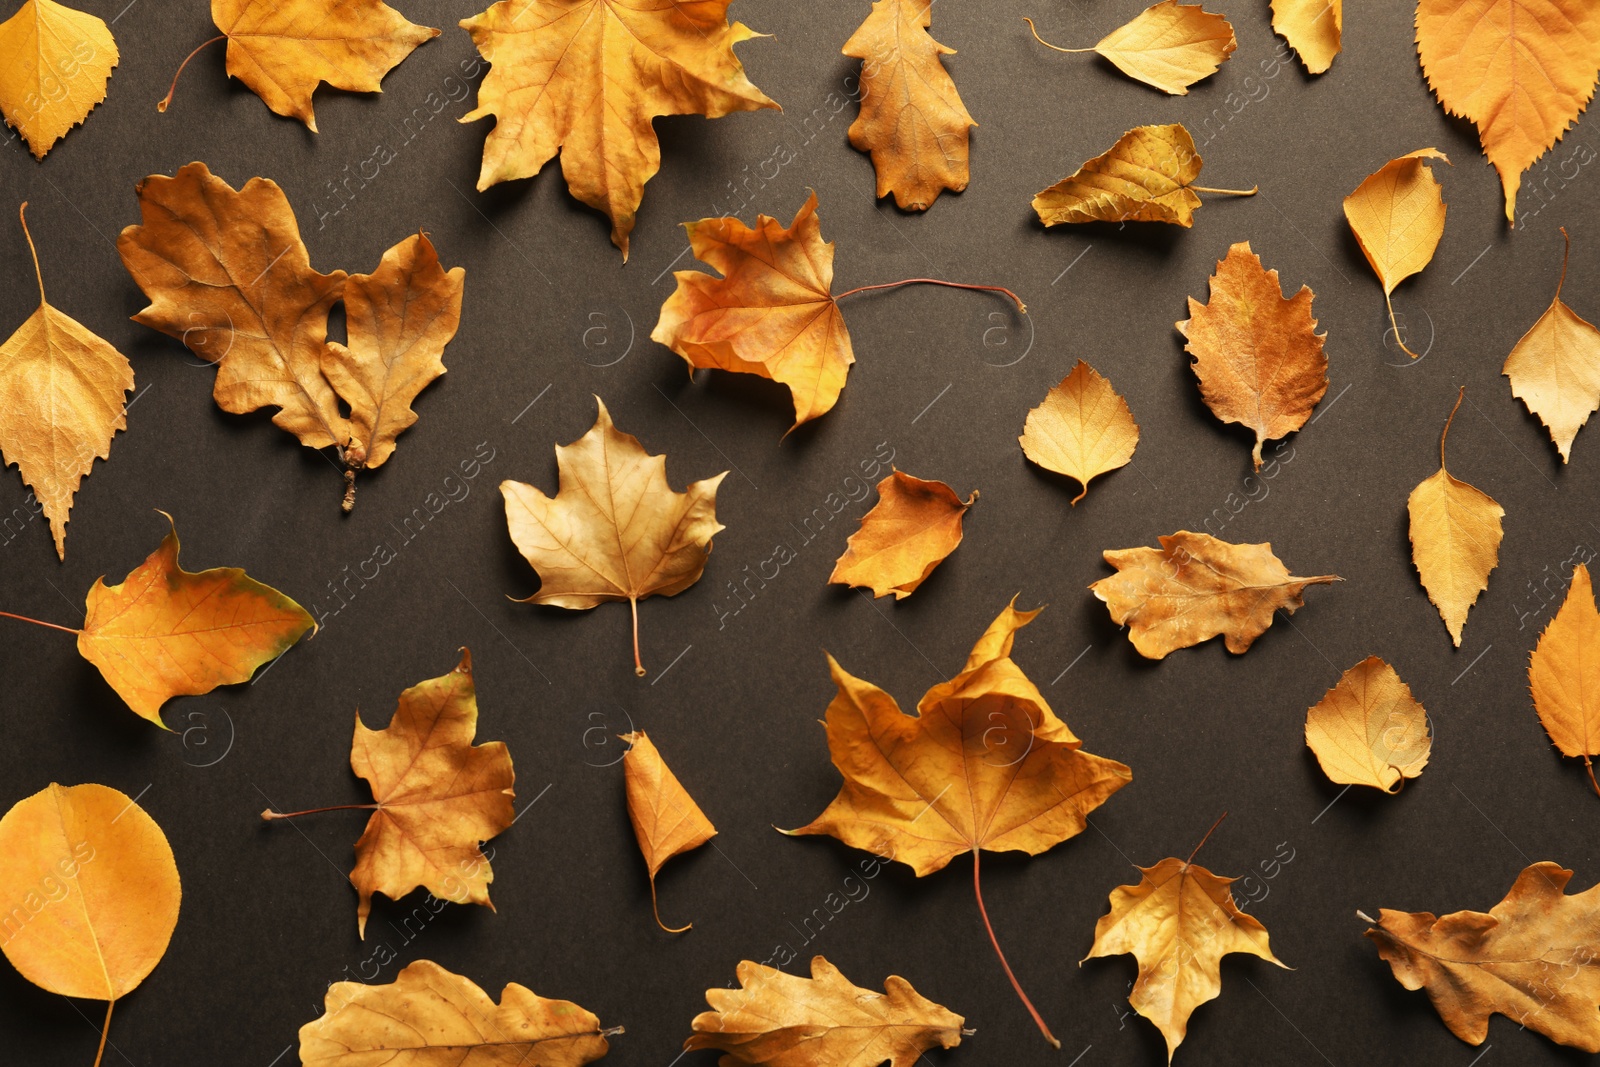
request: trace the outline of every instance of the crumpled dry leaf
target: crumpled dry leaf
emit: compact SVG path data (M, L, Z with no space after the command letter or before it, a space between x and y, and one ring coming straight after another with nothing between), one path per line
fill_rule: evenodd
M1408 990L1425 989L1443 1022L1455 1036L1476 1047L1486 1040L1490 1015L1498 1013L1557 1042L1593 1053L1600 1048L1600 885L1571 896L1563 893L1574 872L1549 861L1532 864L1521 872L1505 898L1488 912L1462 911L1440 916L1383 909L1366 935L1377 944L1380 956L1389 963L1397 981Z
M336 981L327 987L325 1015L299 1029L299 1060L304 1067L441 1067L582 1067L605 1056L609 1048L607 1037L622 1033L622 1028L601 1029L597 1016L572 1002L542 998L518 983L507 983L497 1006L477 984L428 960L416 960L400 971L392 984L380 985Z
M66 528L75 492L97 458L108 458L111 441L117 431L126 428L125 396L135 385L130 362L110 344L47 302L36 250L26 226L24 201L18 213L33 256L40 290L40 307L0 347L0 450L5 463L17 465L50 525L59 558L63 559Z
M1241 655L1271 624L1276 610L1291 614L1303 605L1303 592L1308 585L1342 581L1338 576L1294 577L1272 552L1270 544L1233 544L1204 533L1182 531L1160 538L1160 549L1145 547L1105 551L1102 556L1119 572L1088 587L1107 606L1115 623L1129 627L1129 638L1141 655L1154 660L1222 634L1228 651Z
M1306 740L1327 778L1337 784L1366 786L1397 793L1406 779L1419 777L1428 761L1431 745L1426 711L1392 667L1378 656L1370 656L1345 672L1317 704L1309 708L1305 726Z
M944 190L960 192L967 188L969 128L977 125L965 107L940 57L956 51L934 40L928 31L933 0L875 0L872 11L843 47L843 55L864 60L860 78L860 113L849 129L850 144L858 150L871 153L877 179L876 197L892 195L901 210L927 210Z
M1444 466L1444 448L1450 426L1464 396L1464 385L1440 436L1440 469L1415 487L1408 498L1409 532L1415 565L1424 588L1445 623L1455 646L1460 648L1461 634L1470 608L1487 586L1489 575L1498 563L1498 549L1503 536L1501 520L1506 513L1495 500L1471 485L1452 476Z
M51 147L86 117L105 98L108 81L120 57L109 27L99 17L47 0L26 0L13 16L0 25L0 56L7 57L0 65L0 113L20 133L35 157L42 160Z
M1189 86L1215 73L1238 47L1232 26L1222 15L1203 11L1199 4L1183 5L1176 0L1161 0L1102 38L1093 48L1067 49L1050 44L1039 37L1031 19L1027 19L1036 41L1060 52L1096 52L1132 78L1173 95L1186 95Z
M884 995L855 985L820 954L811 960L811 979L788 975L775 968L745 960L736 969L740 989L711 988L705 994L712 1009L695 1017L684 1050L721 1050L720 1067L882 1067L913 1067L929 1048L953 1048L961 1043L964 1018L920 995L906 980L893 974L886 979Z
M1430 147L1393 159L1365 179L1343 202L1345 216L1358 242L1383 287L1393 333L1402 350L1415 359L1417 355L1406 346L1393 309L1391 294L1401 281L1421 271L1430 262L1442 236L1447 210L1442 198L1442 189L1424 160L1450 161L1444 154Z
M1341 50L1342 22L1342 0L1271 0L1273 29L1294 48L1309 74L1325 73Z
M943 481L920 479L895 470L876 485L880 500L862 518L860 528L852 534L829 579L830 584L870 587L875 598L893 593L897 601L911 595L961 543L963 516L979 496L975 489L965 502Z
M1501 177L1507 222L1514 221L1515 203L1523 172L1561 138L1592 98L1600 68L1600 6L1588 0L1419 0L1415 17L1417 45L1422 72L1446 111L1476 123L1484 152Z
M638 600L654 595L673 596L701 578L714 535L724 528L715 518L715 494L726 472L690 484L685 492L672 491L665 475L665 456L647 454L636 437L616 429L603 402L597 397L598 414L594 426L573 444L556 447L559 489L553 499L532 485L510 480L501 482L509 533L517 548L540 575L540 589L524 601L583 611L611 601L628 601L632 609L635 673L644 676L638 641Z
M1252 460L1256 471L1261 468L1263 443L1301 429L1328 388L1327 359L1323 350L1326 334L1315 334L1316 320L1312 315L1313 292L1304 284L1292 298L1283 298L1277 270L1265 270L1247 241L1234 244L1211 278L1209 304L1188 297L1189 318L1175 324L1186 339L1185 349L1194 357L1192 367L1207 405L1221 421L1243 425L1255 432Z
M1538 716L1552 741L1564 756L1582 758L1593 789L1600 796L1600 782L1596 782L1591 757L1600 755L1600 613L1596 610L1589 572L1581 562L1575 567L1565 600L1540 637L1530 657L1528 672L1530 689Z
M1070 503L1074 505L1086 495L1089 483L1095 477L1129 463L1139 439L1139 429L1124 398L1088 363L1080 359L1066 378L1050 389L1042 403L1029 411L1019 442L1027 459L1047 469L1077 480L1083 488Z
M461 24L492 68L480 85L477 107L459 121L467 123L492 114L497 122L487 137L477 188L535 175L559 151L567 187L574 197L610 217L613 242L627 259L629 240L645 184L660 168L660 146L652 124L656 116L698 114L715 119L734 112L779 107L748 80L732 46L759 35L741 23L727 23L728 0L699 0L695 3L618 3L611 0L502 0Z
M1574 439L1591 413L1600 407L1600 330L1576 314L1560 297L1566 271L1570 241L1563 226L1562 233L1567 245L1560 278L1551 304L1514 347L1503 368L1503 374L1509 378L1513 395L1524 402L1528 410L1542 420L1566 464Z
M1135 127L1127 132L1106 152L1083 164L1075 173L1036 195L1031 203L1041 222L1048 227L1061 224L1100 222L1159 222L1191 227L1193 212L1202 204L1197 192L1252 196L1256 191L1216 189L1191 185L1203 167L1190 133L1180 124Z
M659 751L642 730L620 736L630 747L623 759L628 810L638 844L647 864L653 909L657 923L666 933L686 932L693 924L678 928L666 927L660 916L657 900L655 878L662 866L673 857L700 847L717 834L715 828L662 758Z

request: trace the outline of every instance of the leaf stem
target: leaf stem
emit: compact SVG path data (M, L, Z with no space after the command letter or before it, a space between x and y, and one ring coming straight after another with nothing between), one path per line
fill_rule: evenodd
M25 210L28 205L28 201L23 201L19 207L19 217L23 231L31 252L38 282L42 308L47 303L39 261L34 243L25 218ZM1563 278L1566 270L1563 266ZM1557 293L1559 297L1559 284Z
M1002 951L988 916L981 893L979 870L980 849L974 847L974 889L978 907L992 944L1003 968L1015 991L1045 1038L1057 1049L1061 1048L1060 1042L1051 1032L1020 985Z
M1040 37L1031 18L1024 16L1023 21L1027 22L1036 41L1050 49L1065 53L1073 53L1096 52L1097 48L1065 48L1051 44Z
M666 926L660 917L657 899L655 877L652 873L649 880L652 900L652 906L657 923L663 931L674 934L685 932L692 928L693 922L679 928L671 928Z
M1391 329L1402 351L1414 360L1419 358L1416 353L1412 352L1405 343L1399 327L1396 320L1391 298L1389 292L1385 291L1385 299L1391 324Z
M647 673L646 668L643 667L640 655L638 628L637 598L630 597L630 603L632 614L632 629L633 651L635 662L635 675L643 678Z
M179 77L190 60L201 51L212 44L227 39L227 34L221 34L204 42L193 50L183 61L175 73L166 96L157 105L158 112L165 113L173 98Z
M1586 771L1597 796L1600 796L1600 782L1597 782L1593 767L1592 762L1589 756L1585 754L1584 759Z
M1193 191L1222 195L1251 196L1258 194L1259 185L1253 185L1250 190L1241 190L1217 188L1190 185L1186 187Z
M833 299L837 301L849 296L868 291L887 289L913 284L932 284L963 289L1004 293L1015 302L1020 312L1027 314L1026 306L1017 294L1006 287L953 282L937 279L918 277L893 282L862 286L834 295Z
M1563 225L1560 229L1565 243L1562 269L1553 301L1559 301L1561 291L1567 271L1568 259L1570 252L1570 237Z
M4 611L0 611L0 617L10 618L73 634L80 634L80 630Z
M282 813L269 809L263 811L260 816L264 821L268 821L341 810L377 810L380 806L376 803L370 804L347 804L322 807L286 813Z
M1445 445L1448 433L1454 418L1464 397L1465 386L1459 387L1458 397L1441 434L1440 445L1440 453L1441 469L1445 468Z
M99 1046L93 1067L100 1067L109 1032L109 1027L115 1002L115 997L108 1002L106 1015L101 1034Z
M1228 812L1224 811L1202 838L1192 851L1189 857L1185 862L1185 866L1189 866L1193 861L1195 857L1212 834L1227 816Z

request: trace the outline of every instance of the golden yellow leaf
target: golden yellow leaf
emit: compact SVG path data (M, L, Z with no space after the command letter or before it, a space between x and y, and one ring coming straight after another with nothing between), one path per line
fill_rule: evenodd
M1425 989L1441 1019L1454 1035L1475 1047L1486 1039L1490 1015L1499 1014L1554 1041L1592 1053L1600 1051L1600 917L1600 885L1569 896L1564 891L1574 872L1549 861L1525 867L1503 900L1488 912L1460 911L1440 916L1383 909L1366 935L1377 944L1379 956L1388 962L1397 981L1408 990Z
M1188 298L1189 319L1177 323L1207 406L1222 421L1246 426L1256 434L1251 460L1258 471L1262 464L1262 447L1265 441L1280 438L1303 427L1328 387L1327 359L1323 351L1326 334L1315 334L1316 320L1312 315L1313 292L1304 284L1292 298L1283 298L1277 270L1265 270L1247 241L1234 244L1211 278L1209 304Z
M1575 568L1565 601L1542 634L1530 657L1528 673L1530 689L1538 716L1552 741L1564 756L1582 758L1593 788L1600 796L1600 782L1596 782L1591 757L1600 755L1600 613L1596 610L1589 572L1581 562Z
M1382 284L1394 336L1404 352L1417 358L1406 345L1394 315L1391 294L1401 281L1421 271L1431 260L1443 233L1446 211L1440 185L1423 161L1434 159L1449 163L1448 157L1432 148L1425 148L1392 160L1367 178L1343 201L1344 214L1366 257Z
M1559 298L1566 272L1570 241L1563 226L1562 233L1567 242L1561 273L1551 304L1514 347L1503 368L1503 374L1509 378L1513 394L1544 423L1566 464L1576 435L1592 412L1600 407L1600 330L1577 314Z
M932 571L961 544L963 516L979 496L975 489L964 503L945 482L920 479L895 470L877 484L879 500L863 518L859 529L851 535L828 581L833 584L871 587L875 598L892 593L898 601L912 594Z
M1404 779L1418 777L1428 762L1431 745L1426 711L1392 667L1378 656L1370 656L1343 673L1338 683L1308 711L1305 728L1306 740L1326 776L1336 784L1368 786L1397 793Z
M597 396L598 415L594 426L574 444L556 447L559 487L554 499L532 485L510 480L501 482L509 533L517 548L540 575L541 586L524 601L582 611L610 601L629 601L632 611L635 672L643 677L638 638L638 600L654 595L672 596L694 584L702 574L714 535L724 528L715 518L715 493L727 472L693 483L683 493L672 491L665 475L665 456L647 454L636 437L616 429L603 402Z
M1477 126L1484 152L1501 177L1507 222L1512 221L1522 172L1558 141L1591 100L1600 68L1600 6L1589 0L1420 0L1416 12L1416 39L1421 66L1429 84L1447 112L1472 121Z
M1089 588L1108 608L1113 622L1129 628L1129 638L1141 655L1158 661L1173 651L1223 635L1228 651L1241 655L1271 624L1276 610L1291 614L1301 606L1306 586L1341 581L1338 576L1295 577L1272 552L1270 544L1232 544L1203 533L1181 531L1160 538L1160 549L1145 547L1105 551L1102 556L1119 573L1093 583Z
M680 928L667 928L660 918L655 881L659 869L671 858L699 847L716 835L715 828L661 757L656 747L641 730L620 737L631 745L623 759L628 810L638 844L647 864L653 909L658 926L670 933L684 932L692 927L692 922Z
M1044 226L1096 222L1159 222L1191 227L1193 211L1202 204L1197 192L1252 196L1257 190L1217 189L1192 185L1203 165L1189 132L1180 124L1136 127L1123 135L1110 150L1086 162L1075 173L1036 195L1031 204Z
M506 984L498 1005L476 984L428 960L416 960L399 972L394 982L383 986L339 981L328 986L325 1015L299 1029L300 1063L306 1067L444 1067L581 1067L605 1056L609 1048L606 1038L622 1032L622 1028L601 1029L597 1016L572 1002L543 998L517 983Z
M739 962L736 972L741 988L711 988L705 993L711 1009L692 1020L693 1035L684 1042L684 1050L721 1050L720 1067L879 1067L913 1067L929 1048L953 1048L961 1043L963 1018L920 995L905 978L889 975L883 995L854 984L820 954L811 961L811 978L807 979L747 960Z
M99 18L48 0L26 0L13 16L0 25L0 82L0 113L21 134L35 157L42 160L53 145L91 112L105 98L108 81L120 57L109 27Z
M975 125L940 58L956 51L934 40L928 31L933 0L875 0L872 11L843 47L843 55L863 60L860 79L860 113L848 130L852 147L871 154L877 177L877 198L893 194L898 207L904 210L927 210L944 190L959 192L967 188L969 128Z
M696 3L618 3L611 0L502 0L461 24L492 68L480 85L477 107L459 121L470 122L492 114L497 120L486 141L477 188L481 191L498 182L534 176L558 151L570 195L610 217L613 241L625 257L644 185L660 167L660 146L652 124L659 115L702 114L708 118L778 106L749 81L732 47L759 35L741 23L727 23L728 0L702 0Z
M1089 482L1096 476L1124 466L1131 459L1139 439L1139 429L1125 400L1116 392L1109 382L1083 360L1079 360L1065 379L1047 393L1045 399L1028 413L1019 442L1027 458L1040 466L1077 480L1083 488L1071 502L1073 506L1086 495Z
M1102 38L1093 48L1067 49L1050 44L1039 37L1031 19L1025 18L1039 43L1062 53L1096 52L1132 78L1173 95L1186 95L1189 86L1215 73L1238 47L1231 24L1222 15L1203 11L1200 5L1184 5L1175 0L1161 0Z
M26 203L18 210L33 258L40 291L40 306L0 348L0 450L6 463L15 464L33 492L51 528L59 558L63 559L66 528L75 492L97 458L107 458L114 433L126 427L125 395L133 388L134 377L130 362L105 340L47 302L38 257L23 214Z
M1501 520L1505 512L1490 496L1451 475L1444 465L1444 448L1449 429L1464 394L1463 386L1440 437L1440 470L1416 486L1408 498L1409 528L1414 564L1431 602L1436 606L1457 648L1461 645L1461 633L1471 607L1487 585L1489 575L1498 562L1498 550L1503 534Z
M1272 24L1275 32L1285 38L1295 50L1309 73L1318 74L1325 73L1341 50L1342 20L1342 0L1271 0Z

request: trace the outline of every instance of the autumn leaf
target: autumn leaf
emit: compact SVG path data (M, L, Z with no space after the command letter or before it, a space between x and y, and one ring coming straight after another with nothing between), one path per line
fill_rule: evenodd
M693 1035L684 1042L684 1051L719 1050L719 1067L869 1067L913 1067L928 1049L956 1047L972 1031L963 1029L964 1018L920 995L905 979L893 974L886 978L883 995L854 984L820 954L812 959L809 980L745 959L735 969L741 988L711 988L705 993L711 1009L692 1020Z
M1512 222L1522 173L1563 136L1591 100L1600 68L1600 6L1586 0L1419 0L1415 18L1418 53L1425 78L1447 112L1475 123L1486 158L1494 165L1503 183L1506 219Z
M1169 857L1149 868L1137 867L1142 876L1138 884L1120 886L1110 893L1110 910L1097 921L1094 943L1085 959L1132 953L1140 966L1129 1000L1136 1011L1156 1025L1166 1041L1169 1064L1186 1034L1190 1017L1197 1007L1219 996L1221 989L1220 961L1229 953L1247 953L1288 969L1270 950L1268 932L1259 921L1238 909L1230 888L1233 878L1219 876L1193 862L1194 852L1187 861Z
M859 529L851 536L829 579L830 584L871 587L875 598L893 593L897 601L911 595L961 543L963 517L979 495L975 489L964 503L948 485L938 480L923 480L896 470L877 484L879 500L863 518Z
M692 928L692 922L680 928L668 928L661 919L657 900L655 878L661 867L670 859L707 843L716 833L715 828L664 761L656 747L641 730L620 736L631 746L623 758L628 810L638 843L648 869L653 911L658 925L668 933L680 933Z
M1421 271L1431 260L1443 233L1446 211L1440 185L1424 161L1439 160L1449 164L1448 157L1432 148L1425 148L1392 160L1367 178L1343 201L1344 213L1368 261L1382 284L1394 336L1401 349L1413 358L1418 356L1406 346L1392 306L1391 294L1401 281Z
M1506 513L1495 500L1471 485L1452 476L1445 467L1444 448L1449 430L1465 392L1463 386L1440 437L1440 469L1415 487L1408 498L1409 528L1413 559L1423 586L1442 618L1456 647L1461 647L1461 633L1472 605L1487 586L1489 574L1498 563L1498 548L1503 536L1501 520Z
M165 954L178 917L182 889L172 850L160 826L131 798L111 787L93 784L64 787L55 783L14 805L0 820L0 897L10 905L0 949L26 979L47 991L68 997L108 1001L95 1067L105 1051L113 1007L147 977Z
M1441 1019L1455 1036L1476 1047L1487 1038L1489 1017L1497 1013L1554 1041L1592 1053L1600 1051L1600 927L1600 885L1570 896L1564 891L1574 872L1549 861L1525 867L1503 900L1488 912L1460 911L1441 916L1381 909L1376 921L1358 911L1358 917L1375 924L1365 932L1402 986L1410 990L1425 989Z
M673 596L701 578L714 535L724 528L715 517L715 494L726 472L690 484L685 492L672 491L665 475L665 456L647 454L636 437L616 429L603 402L596 397L598 413L594 426L573 444L556 447L559 489L551 498L534 486L511 480L501 482L509 534L518 549L540 576L540 589L524 601L576 610L590 609L606 602L627 600L632 608L635 673L644 676L638 642L638 601L653 595Z
M658 116L696 114L715 119L734 112L779 107L748 80L732 47L759 35L741 23L727 23L728 0L702 0L693 4L625 4L602 0L502 0L461 24L492 68L480 85L477 107L459 121L468 122L494 115L496 124L487 137L477 189L535 175L559 151L567 188L574 197L610 217L613 242L627 259L629 240L645 184L660 168L660 147L652 122Z
M1552 741L1564 756L1582 758L1593 789L1600 796L1600 782L1596 782L1591 757L1600 755L1600 613L1596 610L1589 572L1581 562L1576 566L1563 604L1540 637L1530 659L1528 673L1530 689L1538 716Z
M1366 786L1397 793L1405 780L1419 776L1427 763L1431 747L1427 713L1392 667L1378 656L1370 656L1343 673L1338 683L1307 713L1305 736L1325 775L1336 784Z
M1104 551L1104 560L1119 572L1088 587L1108 607L1113 622L1129 628L1129 638L1141 656L1159 660L1175 650L1196 645L1221 634L1229 652L1242 654L1269 628L1278 609L1289 615L1302 606L1305 587L1343 580L1333 575L1295 578L1272 552L1270 544L1232 544L1203 533L1181 531L1160 538L1160 549L1144 547Z
M114 433L126 427L125 397L135 382L130 362L113 346L47 302L37 252L27 228L24 202L18 212L33 258L40 291L40 306L0 348L0 449L6 463L16 465L49 522L59 558L63 559L66 528L75 492L97 458L107 458Z
M1056 1042L1013 976L990 926L977 880L980 850L1041 853L1084 830L1088 814L1132 779L1124 764L1089 754L1010 657L1015 633L1039 612L1017 610L1012 603L988 626L959 675L928 690L918 703L916 716L904 714L888 693L847 673L830 655L829 667L838 692L827 709L825 722L832 761L845 780L839 794L816 820L790 834L832 836L849 845L906 863L920 878L939 870L969 850L974 855L974 889L991 941L1013 986L1046 1038Z
M1576 435L1592 412L1600 407L1600 330L1576 314L1560 297L1566 271L1570 241L1563 226L1562 233L1566 241L1561 274L1550 306L1516 344L1503 367L1503 374L1509 378L1513 394L1544 423L1566 464Z
M1124 466L1131 458L1140 436L1126 402L1096 370L1081 359L1065 379L1047 393L1044 402L1029 411L1019 442L1026 457L1044 468L1077 480L1083 488L1070 504L1074 505L1086 495L1089 482L1096 476Z
M596 1015L571 1002L544 998L516 983L506 984L498 1005L476 984L428 960L415 960L398 973L394 982L380 986L338 981L327 986L325 1015L299 1029L299 1060L304 1067L366 1067L375 1063L395 1067L428 1067L444 1063L475 1067L582 1067L605 1056L609 1049L607 1038L623 1032L621 1027L602 1029Z
M49 150L105 98L107 85L120 56L109 28L100 18L48 0L26 0L13 16L0 25L0 54L7 58L0 66L0 113L19 132L36 158L42 160Z
M1277 270L1265 270L1247 241L1232 245L1210 280L1209 304L1188 298L1189 319L1175 323L1186 339L1185 350L1195 357L1192 366L1206 404L1220 420L1245 426L1255 433L1252 461L1256 470L1261 469L1263 444L1301 429L1328 388L1327 359L1323 350L1326 334L1315 334L1316 320L1312 315L1313 290L1304 285L1290 298L1283 297Z
M1342 0L1271 0L1273 29L1294 48L1309 74L1325 73L1341 50L1342 20Z
M1162 0L1101 39L1093 48L1064 49L1041 39L1031 19L1025 19L1038 42L1061 53L1096 52L1130 77L1173 95L1186 95L1191 85L1215 73L1238 47L1231 24L1222 15L1203 11L1200 5L1184 5L1175 0Z
M1200 174L1202 163L1190 134L1181 124L1136 127L1123 135L1110 150L1086 162L1075 173L1036 195L1031 204L1045 227L1092 222L1158 222L1191 227L1193 211L1202 205L1197 192L1247 196L1258 191L1208 188L1191 184Z

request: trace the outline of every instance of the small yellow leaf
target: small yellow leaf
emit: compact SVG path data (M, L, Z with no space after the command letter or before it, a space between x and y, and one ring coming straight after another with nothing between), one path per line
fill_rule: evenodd
M1396 340L1408 355L1417 356L1406 347L1395 318L1390 295L1402 280L1421 271L1431 260L1443 233L1446 211L1440 185L1423 161L1432 158L1448 163L1446 155L1428 147L1392 160L1366 179L1343 201L1344 213L1366 257L1381 282Z
M0 109L9 124L19 131L35 157L42 160L53 145L105 98L107 84L120 55L108 26L98 17L46 0L28 0L0 28Z
M631 745L623 759L628 810L638 843L647 865L653 908L658 925L671 934L691 929L692 923L680 928L667 928L661 919L657 903L655 879L661 867L671 858L699 847L716 835L715 828L662 758L659 752L643 731L635 731L620 738Z
M1273 30L1286 39L1295 50L1309 73L1320 74L1326 72L1341 49L1342 19L1342 0L1271 0Z
M1089 482L1096 476L1124 466L1131 459L1139 439L1139 429L1124 398L1087 362L1079 360L1069 375L1049 391L1042 403L1029 411L1019 442L1027 458L1040 466L1077 480L1083 488L1071 502L1074 506L1086 494Z
M1047 47L1064 52L1095 51L1132 78L1174 95L1186 95L1190 86L1214 73L1238 47L1231 24L1220 14L1205 12L1200 5L1184 5L1175 0L1161 0L1102 38L1092 49L1063 49L1042 40L1034 29L1034 37Z
M1568 259L1564 252L1561 276L1550 306L1516 344L1503 367L1503 374L1509 378L1512 391L1546 426L1565 463L1569 461L1573 441L1591 413L1600 407L1600 330L1576 314L1560 297Z
M839 558L828 582L835 584L871 587L875 598L893 593L897 601L910 595L961 544L963 516L978 497L976 489L964 503L948 485L938 480L923 480L896 470L878 484L879 501L862 519L861 527L848 540L846 550Z
M1337 784L1369 786L1396 793L1404 779L1417 777L1426 766L1431 748L1426 712L1391 666L1377 656L1370 656L1344 673L1337 684L1308 711L1305 728L1306 739L1328 779Z
M1596 783L1591 757L1600 756L1600 613L1596 610L1590 576L1585 564L1577 564L1564 603L1546 628L1531 656L1528 672L1530 689L1540 720L1555 746L1566 756L1582 758L1595 792L1600 795L1600 783Z
M1044 226L1098 222L1162 222L1191 228L1193 211L1202 204L1197 191L1234 195L1253 195L1257 190L1213 189L1191 185L1203 167L1190 134L1181 124L1136 127L1123 135L1110 150L1086 162L1078 171L1036 195L1031 204Z

